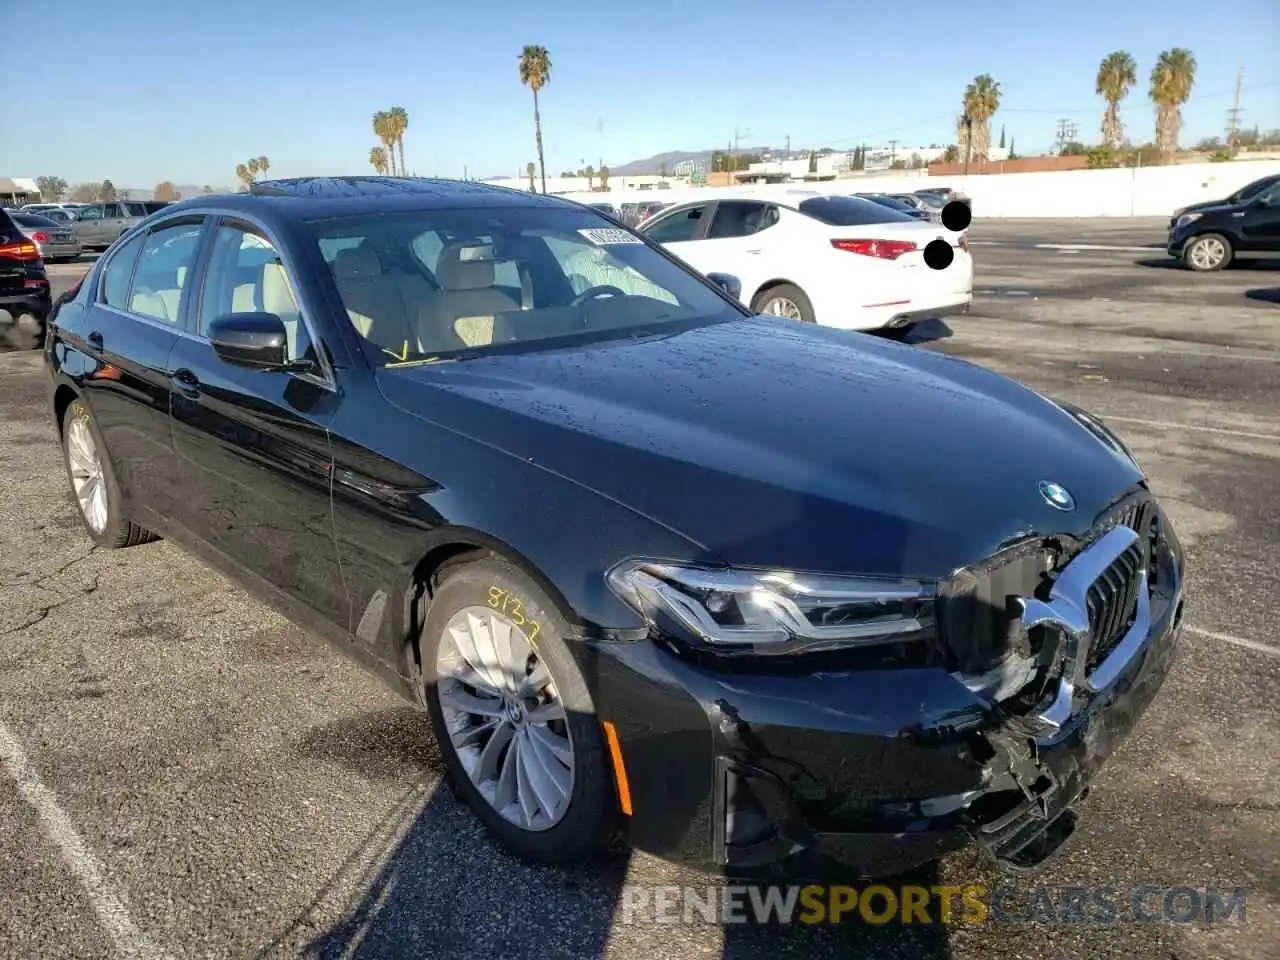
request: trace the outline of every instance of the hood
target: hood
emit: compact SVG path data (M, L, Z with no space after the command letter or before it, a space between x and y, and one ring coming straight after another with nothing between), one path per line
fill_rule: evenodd
M1239 204L1219 199L1221 200L1208 201L1192 204L1175 210L1172 215L1172 219L1174 220L1186 213L1192 212L1209 213L1229 212L1238 208Z
M867 336L762 317L706 325L658 339L613 342L379 371L383 395L402 408L564 477L670 527L729 564L935 578L990 555L1009 540L1031 533L1086 533L1098 513L1142 477L1131 461L1111 451L1059 407L1006 377L944 355ZM1064 484L1076 500L1069 513L1052 508L1037 491L1042 479Z

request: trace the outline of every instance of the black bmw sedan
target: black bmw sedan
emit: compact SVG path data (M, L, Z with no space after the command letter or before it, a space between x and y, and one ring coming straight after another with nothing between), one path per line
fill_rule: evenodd
M1171 662L1183 609L1183 559L1177 537L1127 447L1099 420L977 366L894 342L743 312L727 276L711 283L656 246L581 204L478 184L380 177L262 182L240 196L197 198L167 207L118 240L53 317L45 346L50 404L88 536L105 548L170 537L380 672L429 712L454 789L503 844L523 857L559 863L593 855L622 827L633 846L714 871L747 874L896 873L975 839L1005 865L1033 870L1063 845L1094 774L1154 697Z

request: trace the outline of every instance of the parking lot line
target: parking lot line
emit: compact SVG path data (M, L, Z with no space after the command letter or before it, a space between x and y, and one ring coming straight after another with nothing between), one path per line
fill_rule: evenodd
M1208 638L1231 644L1273 656L1280 657L1280 647L1273 646L1262 642L1234 636L1187 625L1184 630Z
M43 782L29 761L19 740L4 723L0 721L0 756L21 797L33 808L48 839L56 845L63 861L80 882L102 927L111 939L120 955L141 960L168 960L168 955L154 946L130 917L122 899L115 891L96 858L76 829L53 793Z
M1098 411L1097 416L1103 419L1145 425L1164 429L1179 430L1191 430L1252 439L1270 440L1280 443L1280 434L1268 434L1237 430L1228 428L1183 424L1166 421L1106 414Z

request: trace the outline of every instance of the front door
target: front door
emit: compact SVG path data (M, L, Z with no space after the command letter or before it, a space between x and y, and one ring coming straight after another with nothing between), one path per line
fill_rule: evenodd
M119 238L125 230L127 225L127 214L120 202L111 202L103 205L103 216L100 228L101 244L109 245Z
M77 212L74 230L82 245L90 247L103 245L103 217L104 205L98 204L82 208Z
M222 554L345 629L349 626L349 608L338 562L330 504L331 462L328 426L341 400L330 378L316 365L314 373L254 370L220 360L206 336L209 324L217 317L233 313L266 312L281 316L289 333L290 359L318 361L318 355L298 304L295 286L271 241L252 224L224 219L212 234L199 306L193 307L190 328L169 356L169 373L175 385L172 409L173 439L189 509L183 524Z
M706 217L712 204L706 203L670 211L657 218L642 231L645 236L667 248L672 253L703 273L717 270L716 266L704 266L705 257L701 255L701 239L705 234L707 225Z
M1241 231L1245 241L1244 251L1265 253L1280 256L1280 182L1263 191L1250 205L1245 211Z

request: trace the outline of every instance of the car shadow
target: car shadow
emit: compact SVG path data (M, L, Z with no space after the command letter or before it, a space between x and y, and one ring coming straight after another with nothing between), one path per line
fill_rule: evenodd
M1235 259L1224 269L1231 272L1242 271L1263 271L1280 269L1280 259ZM1135 265L1155 269L1184 270L1191 272L1180 259L1172 257L1137 259L1133 261Z
M1280 304L1280 287L1271 287L1267 288L1257 288L1246 290L1244 295L1248 299L1271 303Z
M655 861L629 852L624 832L600 860L570 868L527 863L505 853L443 781L444 769L425 714L413 706L347 719L312 731L299 747L304 753L344 767L364 778L391 777L407 761L421 766L421 779L332 875L295 919L255 956L302 956L324 960L394 960L415 956L603 959L621 941L638 950L667 956L675 939L689 944L688 953L735 959L785 956L904 956L942 960L952 956L945 924L865 923L854 910L835 923L826 915L814 922L800 921L801 906L790 923L759 922L750 916L750 884L735 882L738 922L710 919L685 905L707 901L709 888L727 882L674 866L655 876ZM684 895L664 921L654 915L652 890L679 884ZM936 869L929 867L890 882L919 884L928 889L940 882ZM668 744L673 755L683 755L684 747ZM860 893L866 884L848 884Z
M1171 257L1167 257L1139 259L1133 261L1136 266L1158 269L1177 270L1188 270L1181 260Z

